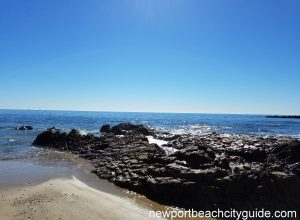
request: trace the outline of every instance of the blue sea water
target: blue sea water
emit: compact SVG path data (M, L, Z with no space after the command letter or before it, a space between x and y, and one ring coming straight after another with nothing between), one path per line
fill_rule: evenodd
M55 126L55 127L67 130L73 128L80 129L81 132L99 134L99 128L104 124L109 124L114 125L121 122L141 123L151 127L162 129L175 133L188 133L199 134L215 132L234 134L267 135L279 135L296 137L300 137L300 119L289 119L267 118L263 115L243 115L221 114L194 114L172 113L135 113L113 112L95 112L73 111L50 111L28 110L0 110L0 160L4 160L18 158L26 158L37 153L39 150L31 144L37 135L47 128ZM28 131L19 131L14 128L22 125L31 125L35 129Z

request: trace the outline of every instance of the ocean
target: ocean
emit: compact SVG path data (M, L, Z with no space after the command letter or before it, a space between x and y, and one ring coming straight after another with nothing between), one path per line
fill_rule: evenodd
M60 128L67 131L73 128L79 129L83 133L92 133L98 136L100 127L104 124L114 125L123 122L128 122L142 124L155 128L164 130L178 134L183 133L200 134L198 135L214 132L232 134L241 134L267 136L272 136L279 135L283 136L300 137L300 119L294 119L267 118L263 115L248 115L226 114L194 114L172 113L150 113L116 112L98 112L76 111L54 111L32 110L0 110L0 160L26 159L27 158L38 156L40 149L31 145L37 135L47 128L52 127ZM14 128L22 125L31 125L33 130L20 131Z

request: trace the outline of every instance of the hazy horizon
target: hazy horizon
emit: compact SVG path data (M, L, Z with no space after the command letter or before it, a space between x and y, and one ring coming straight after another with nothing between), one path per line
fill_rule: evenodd
M65 109L26 109L18 108L20 109L4 108L0 108L0 112L1 110L4 111L48 111L77 112L97 112L102 113L100 112L104 112L129 113L140 113L159 114L214 114L219 115L217 114L223 115L221 114L228 115L260 115L264 116L271 115L275 115L294 116L298 114L283 114L263 113L240 113L220 112L171 112L161 111L163 112L157 111L132 111L112 110L91 110Z
M284 1L279 0L253 1L231 0L227 1L213 0L164 0L160 1L142 0L108 1L82 1L56 0L49 2L33 1L1 1L0 6L0 61L0 109L37 109L99 111L146 112L221 113L230 114L266 114L299 115L300 111L300 12L300 2L296 0Z

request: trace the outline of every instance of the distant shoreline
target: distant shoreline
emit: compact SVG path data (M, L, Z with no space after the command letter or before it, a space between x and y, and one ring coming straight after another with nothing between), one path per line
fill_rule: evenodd
M296 119L300 119L300 115L268 115L265 117L270 118L285 118Z

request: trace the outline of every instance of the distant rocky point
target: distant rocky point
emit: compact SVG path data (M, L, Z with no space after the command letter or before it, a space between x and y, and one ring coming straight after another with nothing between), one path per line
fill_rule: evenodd
M270 118L285 118L296 119L300 119L300 115L268 115L265 117Z
M300 140L287 137L261 137L242 135L218 134L192 135L188 134L178 135L166 132L160 132L143 125L136 125L128 123L122 123L115 126L104 125L101 129L102 136L95 136L90 134L84 135L74 129L69 132L65 132L54 128L49 129L38 135L33 144L39 146L69 151L91 161L94 168L93 172L101 178L106 179L121 187L137 192L161 203L174 206L202 210L228 209L233 208L240 210L249 210L257 208L264 208L270 210L295 210L300 211Z

